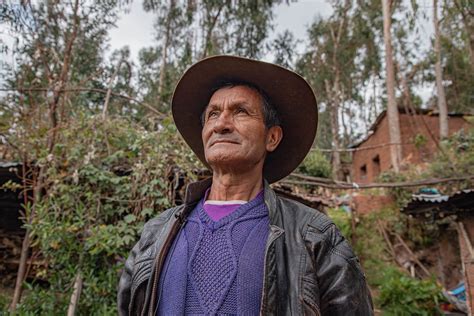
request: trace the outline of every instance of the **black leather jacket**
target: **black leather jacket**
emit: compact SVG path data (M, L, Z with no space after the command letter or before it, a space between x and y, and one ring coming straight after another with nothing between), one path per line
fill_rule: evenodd
M373 315L373 308L370 293L358 260L343 237L330 219L318 211L294 201L277 196L266 182L264 196L266 205L269 211L270 229L265 252L265 269L261 308L261 315ZM120 280L118 292L118 305L119 315L154 315L157 303L157 286L160 272L169 249L175 237L189 214L202 197L205 191L210 185L210 180L193 183L188 187L185 204L168 210L146 223L140 241L134 246L126 263Z

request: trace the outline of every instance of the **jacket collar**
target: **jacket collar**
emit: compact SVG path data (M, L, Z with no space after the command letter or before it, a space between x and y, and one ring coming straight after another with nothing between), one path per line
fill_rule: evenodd
M200 199L204 196L205 192L212 184L212 179L211 177L204 180L196 182L190 183L187 187L185 197L185 205L190 208L200 201ZM276 223L276 209L277 205L276 201L277 197L275 192L271 188L268 181L264 180L264 200L269 212L269 218L271 223Z

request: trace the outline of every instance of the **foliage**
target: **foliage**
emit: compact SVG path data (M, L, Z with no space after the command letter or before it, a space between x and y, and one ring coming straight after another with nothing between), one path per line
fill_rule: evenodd
M389 171L385 171L379 175L378 180L383 183L406 182L422 180L428 178L450 178L463 177L474 174L474 129L470 127L469 131L461 130L441 142L441 150L437 152L432 160L424 170L412 165L404 166L404 170L400 173ZM417 188L396 187L388 189L395 199L399 207L404 207L411 199L413 194L417 192ZM442 194L452 194L459 190L470 188L472 185L472 180L467 180L463 181L459 181L454 184L450 183L446 185L441 184L436 186L440 190ZM418 138L419 144L425 142L424 138Z
M286 29L283 33L278 34L272 43L271 42L270 48L274 55L274 63L290 69L294 68L293 67L293 62L298 41L294 37L293 33Z
M139 94L144 101L151 104L157 104L158 109L163 112L169 111L169 103L174 87L185 69L194 62L205 57L221 54L231 54L245 57L256 58L261 58L266 50L265 42L272 27L273 17L273 7L281 1L276 0L256 1L222 1L210 0L188 1L167 1L143 0L145 10L153 12L157 15L154 27L156 36L156 42L140 51L140 63L138 73Z
M341 232L344 237L350 242L352 235L351 214L345 211L344 209L340 208L330 208L328 211L328 216L330 217Z
M361 260L363 268L366 272L367 281L371 287L377 288L385 282L385 271L396 267L391 260L390 254L387 248L385 240L378 229L379 223L385 223L393 230L400 230L404 228L399 220L397 214L394 210L388 208L372 213L366 215L358 221L355 232L356 244L352 245L356 253Z
M320 110L332 119L320 119L321 124L330 124L331 130L325 126L321 126L326 130L319 136L317 141L330 145L323 148L331 148L340 139L341 147L353 143L360 135L356 132L358 119L356 119L357 105L361 104L366 108L373 108L369 105L364 104L363 87L367 85L373 75L377 75L380 70L380 64L379 47L377 46L373 24L380 20L380 13L376 13L380 6L373 1L369 4L364 2L357 5L348 1L338 1L331 3L334 11L330 18L316 17L308 29L308 45L300 58L296 62L296 70L306 78L317 93L318 102L321 106ZM373 3L377 4L375 8L367 9Z
M303 173L311 176L318 177L329 178L331 175L331 166L328 160L321 151L316 150L312 150L306 157L302 163L299 167L299 170Z
M384 315L410 316L415 315L423 316L442 315L437 307L443 299L441 292L441 288L436 284L435 280L418 280L404 275L397 270L392 269L386 272L386 279L380 288L379 304L384 309Z
M433 161L430 165L428 172L430 176L442 178L457 177L461 177L474 174L474 127L466 131L461 130L442 142L441 145L443 151L438 153ZM468 181L456 189L460 189L467 188L469 185Z
M422 134L416 134L413 141L416 148L419 150L425 146L427 142L427 138Z
M365 215L359 219L355 231L356 243L353 248L361 260L369 285L376 290L375 305L383 311L383 315L437 315L436 307L442 298L441 290L434 280L420 280L414 279L403 273L394 262L386 245L386 241L379 230L382 225L387 231L402 236L406 240L410 240L410 247L415 250L427 246L426 235L431 236L434 232L431 226L409 221L404 215L399 213L396 209L388 208Z
M98 116L82 116L60 132L61 136L52 153L38 158L37 163L44 168L48 186L47 192L35 206L36 214L26 213L32 221L30 225L34 248L39 249L48 264L44 269L38 271L37 278L49 281L48 289L32 284L30 293L20 306L20 311L47 314L59 313L67 307L75 274L82 273L84 284L79 307L80 314L115 314L115 285L123 262L132 246L136 242L144 222L172 205L168 192L172 192L168 178L171 167L177 165L190 172L197 166L197 162L182 140L177 135L176 129L169 119L165 120L158 131L151 132L126 119L114 118L104 121Z
M464 0L457 1L442 1L442 8L443 20L440 24L441 32L441 48L444 65L443 70L443 79L447 82L446 89L446 99L448 103L448 109L453 112L472 112L472 103L474 92L474 42L471 37L474 31L474 23L472 19L472 2ZM431 63L433 60L433 55L429 54L427 58Z
M401 207L405 205L411 200L412 190L408 188L404 187L396 187L388 189L389 191L395 199L398 206ZM404 173L398 173L391 170L383 172L378 176L378 181L385 183L390 183L403 182L408 181L408 176Z

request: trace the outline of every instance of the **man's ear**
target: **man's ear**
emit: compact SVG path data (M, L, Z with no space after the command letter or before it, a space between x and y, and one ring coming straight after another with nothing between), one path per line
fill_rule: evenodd
M283 137L283 132L281 127L279 126L273 126L268 129L266 141L266 149L268 152L272 152L277 148Z

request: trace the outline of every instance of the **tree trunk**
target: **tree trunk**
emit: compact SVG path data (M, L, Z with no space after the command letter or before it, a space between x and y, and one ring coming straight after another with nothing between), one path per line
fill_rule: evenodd
M392 166L395 172L400 172L400 164L402 156L401 141L399 118L399 114L395 97L395 79L393 59L391 37L391 23L390 0L382 0L383 14L384 39L385 49L386 73L387 71L386 81L388 101L387 108L387 119L388 117L391 156Z
M76 313L76 311L80 297L82 290L83 281L82 276L80 272L78 272L76 276L73 288L73 292L71 296L67 314L67 316L74 316Z
M102 114L102 119L105 120L106 120L107 117L108 107L109 104L112 91L113 83L119 71L121 64L123 61L122 57L118 62L116 68L111 77L109 80L106 96L104 103Z
M157 103L159 107L161 107L163 87L164 86L165 72L167 60L167 54L170 40L171 26L171 22L176 3L176 0L170 0L170 6L166 22L166 27L165 36L162 48L162 62L160 66L159 80L158 84L157 95Z
M13 298L10 304L9 310L13 313L15 312L17 304L19 303L21 297L22 287L23 282L25 277L26 265L30 243L30 239L29 235L31 230L27 229L22 244L20 260L19 265L14 292Z
M325 79L325 86L329 101L330 119L331 130L332 138L332 145L333 149L332 154L332 175L334 180L341 180L342 176L342 171L340 153L339 127L338 106L337 98L338 98L337 92L331 90L329 82Z
M222 2L218 9L218 11L213 17L211 12L208 12L207 14L208 26L207 24L206 37L205 35L203 50L201 55L201 59L202 59L208 56L212 33L214 29L218 19L223 9L226 4L223 0Z
M440 33L438 19L437 0L433 0L433 20L435 32L435 48L436 60L435 69L437 92L437 102L439 110L439 115L440 141L448 136L449 129L448 128L448 113L446 101L445 93L443 85L443 80L441 60L441 52Z

